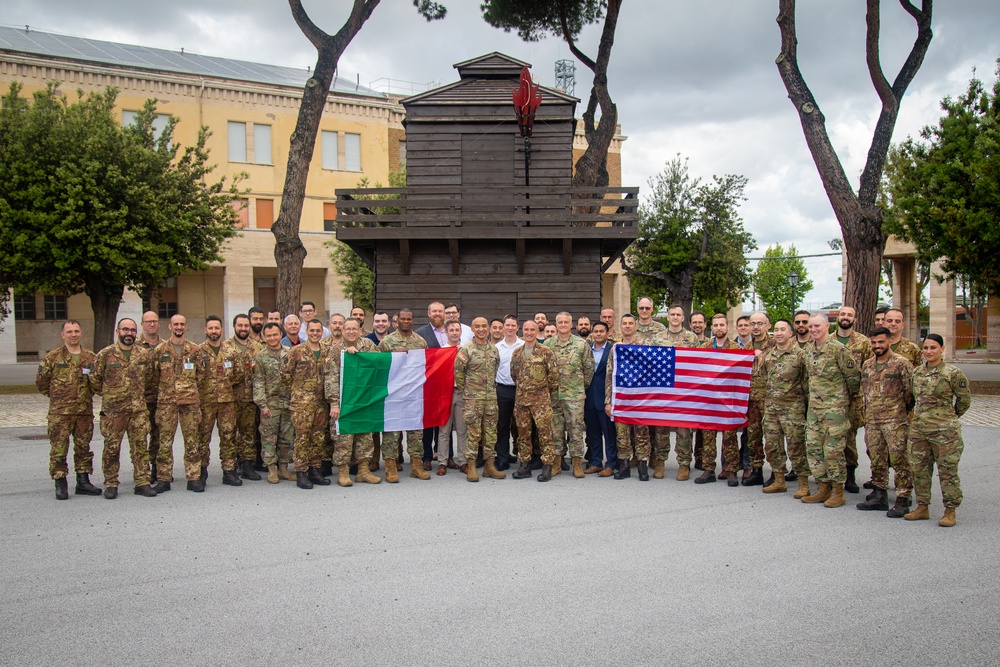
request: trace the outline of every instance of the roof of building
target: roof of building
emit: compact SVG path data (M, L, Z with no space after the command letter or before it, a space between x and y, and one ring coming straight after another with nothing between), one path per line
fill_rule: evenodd
M49 56L71 60L193 75L301 88L311 76L311 70L249 62L212 56L62 35L34 30L0 26L0 51ZM331 86L331 91L382 98L386 98L383 93L340 77L335 77Z

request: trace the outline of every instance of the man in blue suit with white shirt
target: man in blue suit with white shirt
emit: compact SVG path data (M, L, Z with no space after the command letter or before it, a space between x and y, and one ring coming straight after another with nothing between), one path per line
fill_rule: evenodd
M588 467L584 472L588 474L599 473L601 477L611 477L618 466L616 433L615 425L605 411L605 396L607 365L612 346L608 340L608 328L604 322L594 322L591 334L593 341L590 346L594 357L594 376L586 391L584 417L589 445L587 455Z

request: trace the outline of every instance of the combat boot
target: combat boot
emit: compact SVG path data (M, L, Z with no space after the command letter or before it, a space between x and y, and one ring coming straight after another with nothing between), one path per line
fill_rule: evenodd
M763 485L764 481L761 467L753 467L750 475L749 475L742 480L742 485L746 486Z
M828 482L820 482L817 490L814 494L805 496L801 499L803 503L811 504L822 503L829 499L832 493L832 485Z
M832 492L829 498L824 503L824 507L829 508L837 508L843 506L846 501L844 495L844 483L834 483L832 486Z
M279 480L296 481L297 479L295 474L293 470L288 469L289 464L287 463L278 463L278 476Z
M908 512L911 505L910 499L907 497L904 498L897 495L894 505L885 515L889 518L902 518Z
M551 480L553 475L553 465L544 464L541 472L537 477L537 481L542 482L547 482Z
M91 484L88 473L79 473L76 477L77 481L75 489L75 495L82 495L101 496L102 490Z
M262 479L259 473L256 472L253 467L253 462L249 461L245 461L242 463L240 475L243 479L254 481L259 481Z
M923 503L918 503L916 508L912 511L904 515L904 519L908 521L923 520L930 520L928 505Z
M618 470L614 473L613 478L617 480L625 479L631 477L631 471L630 462L627 460L620 460Z
M505 479L507 474L497 469L493 458L489 458L485 463L482 476L493 479Z
M424 470L422 461L419 457L415 458L411 457L411 466L410 477L417 478L417 479L426 480L430 479L429 473ZM470 468L476 467L470 464Z
M321 474L320 470L315 467L309 467L306 473L307 479L315 485L320 485L325 486L331 484L331 481Z
M208 466L201 466L199 480L203 483L207 483L208 475Z
M772 472L768 479L764 481L763 487L764 486L771 486L775 481L775 474L772 468Z
M243 483L238 474L235 470L223 470L223 484L233 486L242 486L242 482Z
M112 500L118 498L118 488L113 486L109 486L104 488L103 494L105 499Z
M296 471L296 478L297 486L302 489L313 489L313 484L309 480L306 472Z
M793 495L793 498L800 500L810 495L811 491L809 485L808 476L803 476L801 477L797 477L798 487L796 491Z
M68 483L66 478L61 478L54 480L55 488L55 496L57 500L66 500L69 498L68 489Z
M525 479L531 476L531 467L530 462L520 462L518 468L511 476L515 479Z
M350 478L350 469L348 465L340 465L338 472L338 485L342 487L350 487L354 485Z
M786 482L797 481L798 477L797 473L793 469L784 476Z
M564 460L560 457L556 457L555 461L552 466L552 470L551 475L553 477L560 475L563 469Z
M714 471L705 470L701 475L694 480L696 484L703 484L716 482L717 479Z
M585 474L583 470L581 457L572 457L572 473L575 478L584 478Z
M875 487L870 496L865 502L859 503L855 506L858 510L867 511L888 511L889 509L886 489Z
M382 479L372 473L369 467L365 461L362 461L358 466L357 472L355 476L355 482L361 484L359 483L377 484L381 483Z
M637 467L637 474L640 481L649 481L648 466L647 461L640 460Z
M678 471L676 478L677 481L685 481L689 480L690 476L690 466L686 465L680 465Z
M475 465L470 463L470 464L466 466L466 473L467 481L472 482L479 482L479 476ZM484 474L485 476L485 469Z
M166 482L157 480L151 487L158 495L167 492L171 490L171 486L170 482Z
M397 462L394 458L385 458L385 464L386 472L385 481L389 483L397 483L399 482Z
M787 491L787 487L783 475L774 475L772 483L761 490L766 494L783 493Z
M266 467L268 472L267 479L268 483L273 484L277 484L279 481L277 466L276 464L270 464Z
M945 508L944 514L937 524L941 527L953 527L956 523L956 519L955 508Z
M854 493L859 493L860 490L856 482L855 473L858 466L847 466L847 475L844 488L847 492Z
M142 485L134 487L134 495L140 495L146 497L155 497L158 495L154 489L148 484L146 485Z
M324 477L332 476L333 467L331 461L322 461L319 473Z
M560 469L560 471L570 471L570 465L566 462L565 457L558 457L558 461Z
M653 477L656 479L663 479L665 475L665 464L663 460L657 459L654 466L653 465L654 470Z
M187 490L198 493L205 492L205 483L199 479L187 481Z

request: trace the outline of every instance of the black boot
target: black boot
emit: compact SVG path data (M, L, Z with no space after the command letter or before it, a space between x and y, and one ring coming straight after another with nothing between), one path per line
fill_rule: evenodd
M118 496L118 487L109 486L105 488L103 494L105 499L116 499Z
M322 461L320 469L320 473L323 477L327 477L332 476L333 472L332 461Z
M701 484L712 483L717 481L714 471L705 470L701 475L694 480L696 484Z
M536 477L537 481L542 482L547 482L551 480L552 476L552 465L545 464L542 468L542 472Z
M91 484L88 473L78 473L76 477L77 481L75 489L75 495L83 495L100 496L102 493L101 489Z
M619 480L625 479L631 477L630 461L626 459L620 459L618 470L614 474L614 479Z
M532 458L530 462L531 468L533 470L539 470L544 466L539 458Z
M797 481L798 477L797 473L793 470L792 470L785 475L785 480L786 482L793 481Z
M233 486L242 486L242 481L239 476L235 470L223 470L223 484Z
M865 500L869 501L876 497L877 490L876 487L872 486L872 491L866 495Z
M200 471L199 481L203 483L207 483L208 475L208 466L201 466Z
M648 468L648 462L646 461L640 460L637 465L637 473L639 481L649 481Z
M308 480L315 485L331 485L331 480L323 476L317 468L313 467L309 467L306 474Z
M531 467L530 462L520 462L518 469L511 475L515 479L525 479L531 477Z
M859 493L860 489L856 482L855 473L857 466L848 466L846 480L844 486L844 490L851 493Z
M742 486L748 486L763 485L762 467L753 467L749 476L745 477L742 481Z
M886 516L890 518L901 518L908 512L911 505L910 499L897 496L893 507L887 512Z
M144 485L136 486L134 490L134 495L139 495L147 497L154 497L158 495L154 489L148 484Z
M170 491L171 487L170 482L166 482L157 480L151 487L157 494L161 494Z
M878 511L888 511L889 509L886 490L876 487L872 493L870 499L856 505L857 510Z
M764 482L763 486L767 487L772 485L775 481L776 477L772 468L772 472L769 478Z
M875 488L873 482L874 481L868 480L870 481L863 483L862 488L868 489L870 490Z
M187 490L198 493L204 492L206 487L205 482L199 479L187 481Z
M57 500L66 500L69 498L68 489L68 484L66 478L62 478L54 480L55 488L55 496Z
M242 462L242 467L240 475L243 479L254 481L260 481L262 478L258 473L254 471L252 462L248 461Z
M353 464L349 466L349 475L354 476L358 475L357 474L358 466L357 464Z
M313 484L309 480L306 472L296 471L296 480L298 488L307 489L313 489Z

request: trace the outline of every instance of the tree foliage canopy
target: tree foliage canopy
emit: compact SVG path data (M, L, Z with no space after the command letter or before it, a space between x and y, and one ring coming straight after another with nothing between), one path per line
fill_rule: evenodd
M998 60L997 79L990 90L974 76L963 94L954 99L947 97L940 103L944 114L936 125L924 127L919 140L909 137L890 151L885 188L887 197L886 226L888 231L915 245L922 262L942 261L942 268L949 277L967 276L972 284L981 286L994 295L1000 295L1000 178L1000 64Z
M584 26L598 21L603 17L607 4L607 0L483 0L481 7L483 18L489 24L506 32L516 31L519 37L526 42L536 42L549 35L562 39L567 34L575 41Z
M785 250L779 243L765 249L764 258L759 263L752 275L752 281L757 294L772 321L780 318L791 319L806 294L813 289L813 282L809 277L804 263L793 243ZM789 275L794 271L798 276L797 284L793 290L789 282Z
M155 101L148 100L131 125L123 127L115 110L116 88L86 95L78 91L77 100L70 103L54 83L34 93L31 101L20 96L21 87L14 82L5 96L0 114L0 245L6 250L0 257L0 282L23 290L90 295L96 318L95 344L110 342L119 303L125 288L142 291L186 270L200 270L219 260L222 243L235 234L236 215L231 203L243 194L234 184L207 181L211 169L207 147L208 128L200 128L196 145L181 149L172 138L176 120L171 118L162 134L154 133Z
M630 279L655 292L657 288L672 302L680 302L688 312L694 300L701 302L715 302L723 299L731 303L740 302L751 283L746 254L757 247L753 236L745 230L737 208L743 200L747 179L740 175L714 176L708 184L690 175L687 160L678 157L668 162L663 172L649 180L650 193L639 208L638 239L629 247L624 260Z

